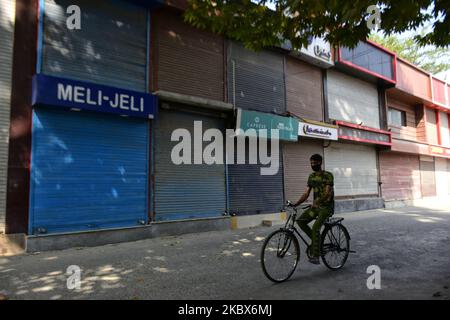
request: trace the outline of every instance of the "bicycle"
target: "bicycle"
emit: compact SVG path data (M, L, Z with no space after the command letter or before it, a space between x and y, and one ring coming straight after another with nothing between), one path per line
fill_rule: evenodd
M272 281L278 283L288 280L293 274L297 266L300 259L300 247L298 239L295 234L303 241L307 248L306 253L309 258L311 257L311 246L300 233L295 226L297 214L297 210L289 200L285 210L290 213L284 227L271 233L264 242L261 253L261 263L263 271L266 277ZM341 269L346 263L350 251L350 236L347 230L342 224L343 218L332 218L334 211L324 223L323 231L321 233L320 251L321 258L326 267L333 271ZM300 207L304 210L309 209L311 205Z

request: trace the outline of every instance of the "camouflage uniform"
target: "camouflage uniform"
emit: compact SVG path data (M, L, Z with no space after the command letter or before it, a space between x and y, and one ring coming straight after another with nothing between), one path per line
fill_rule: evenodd
M311 208L305 211L297 220L297 222L301 229L309 236L312 241L311 248L312 246L312 257L320 257L320 229L325 221L332 213L334 201L334 195L333 191L334 179L332 173L325 171L320 172L313 172L308 179L308 186L314 191L314 199L317 206L316 208ZM326 187L327 185L331 186L331 196L329 201L325 200L326 192ZM317 218L311 230L311 228L307 225L316 218Z

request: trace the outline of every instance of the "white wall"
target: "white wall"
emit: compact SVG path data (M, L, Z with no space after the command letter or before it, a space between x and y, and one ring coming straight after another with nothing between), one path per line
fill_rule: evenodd
M332 119L345 121L363 125L364 126L375 128L380 128L379 116L378 93L376 85L371 83L360 80L335 70L328 70L327 75L329 117Z
M450 147L450 134L449 129L448 114L444 112L440 112L440 129L441 141L442 145L446 147Z
M436 186L437 196L440 198L448 198L449 194L448 185L448 177L449 173L447 171L447 160L446 158L442 158L436 157L435 160L435 166Z

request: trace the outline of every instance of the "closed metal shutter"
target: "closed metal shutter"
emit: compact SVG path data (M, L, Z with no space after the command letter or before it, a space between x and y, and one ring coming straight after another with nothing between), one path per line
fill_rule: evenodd
M325 159L325 169L333 173L335 182L335 196L353 196L378 195L378 182L377 153L375 147L354 144L336 143L332 142L330 146L324 149Z
M47 233L79 231L106 228L133 226L147 222L148 194L148 122L129 118L91 113L63 111L41 108L33 110L33 127L30 204L30 234L37 234L42 227Z
M110 1L102 0L98 1L78 0L45 0L45 8L43 46L43 61L42 72L49 75L59 76L140 91L146 91L147 31L147 14L145 9L122 0ZM66 25L67 15L66 10L69 5L78 5L81 10L81 30L69 30Z
M265 50L257 53L247 49L237 42L229 42L228 51L228 101L235 104L238 108L283 114L286 110L285 101L285 87L283 67L284 63L282 54Z
M435 172L435 168L434 157L420 156L420 166L422 194L423 197L432 197L436 196L436 189Z
M202 121L203 132L210 128L214 128L223 131L225 127L223 119L196 114L169 110L160 110L155 125L155 163L154 167L155 183L155 221L197 218L222 216L226 210L226 191L225 164L205 164L202 160L202 164L194 164L194 121ZM191 135L192 148L191 155L191 164L174 164L171 157L173 147L179 144L179 141L171 141L172 131L181 128L188 130ZM202 142L203 149L211 142Z
M278 212L282 210L284 201L283 182L283 168L282 149L280 144L279 155L279 171L274 175L261 175L261 168L265 167L269 167L269 165L256 164L249 164L249 155L248 138L246 144L246 164L233 164L228 165L229 188L230 200L230 210L231 214L244 215L270 213ZM270 154L270 141L268 144L268 151Z
M448 159L447 162L447 178L448 180L447 179L448 183L448 193L450 196L450 159Z
M438 137L437 124L436 113L434 109L426 108L426 131L428 143L437 145L438 143Z
M156 77L158 90L163 90L222 101L224 100L224 41L222 37L202 30L197 29L183 22L183 18L181 14L173 10L158 10L155 15L154 22L155 20L157 34L153 50L157 53L155 58L157 62Z
M0 233L4 233L5 225L6 197L7 169L8 163L8 148L10 121L10 109L11 87L13 53L14 35L15 13L15 0L2 0L0 3L0 86Z
M323 113L324 109L323 98L322 72L319 68L293 58L287 57L286 60L286 80L287 110L297 116L312 120L321 121L323 120Z
M421 198L420 173L419 156L392 152L381 152L379 157L380 161L380 170L382 194L383 198L387 200L404 200L417 199Z
M284 183L286 200L297 201L306 189L307 187L307 180L312 171L310 163L310 157L314 154L319 154L323 156L323 144L322 140L314 139L304 139L302 137L298 143L283 143L284 177ZM310 199L311 201L313 196L311 192Z
M334 70L327 70L327 76L329 116L332 119L345 121L360 124L364 126L380 129L378 95L378 91L375 84L369 83Z
M447 198L449 193L448 186L447 165L447 159L445 158L440 158L436 157L435 160L435 174L436 184L437 196L443 198Z

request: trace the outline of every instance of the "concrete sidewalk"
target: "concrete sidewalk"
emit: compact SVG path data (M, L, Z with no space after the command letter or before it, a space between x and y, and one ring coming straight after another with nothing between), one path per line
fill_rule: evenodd
M11 299L450 299L450 207L435 206L431 207L408 207L388 210L384 209L341 214L352 237L351 246L357 253L351 254L345 268L336 272L329 271L323 265L315 266L306 262L303 248L301 262L294 276L286 283L276 285L265 279L260 266L259 257L261 246L265 236L278 227L262 227L229 231L210 232L174 237L158 238L98 247L73 249L0 258L0 293ZM381 269L381 290L369 290L365 284L369 276L366 272L369 265L378 265ZM68 277L65 272L71 264L81 267L81 289L69 290L66 285Z

